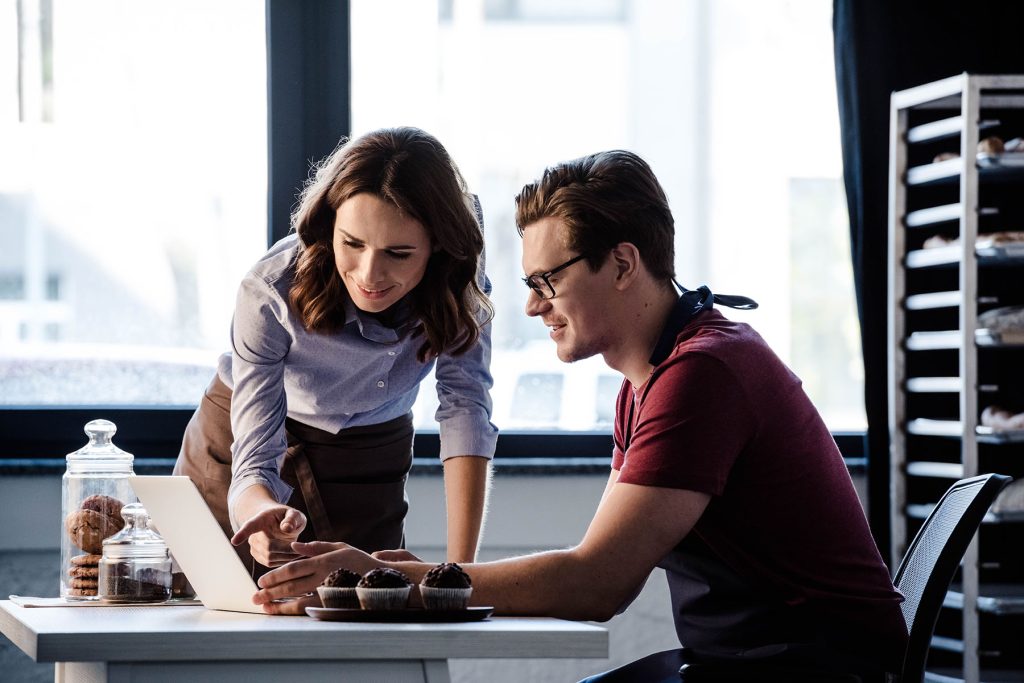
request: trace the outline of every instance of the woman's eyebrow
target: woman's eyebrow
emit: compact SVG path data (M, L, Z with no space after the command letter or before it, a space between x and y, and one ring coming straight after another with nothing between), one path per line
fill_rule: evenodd
M389 245L382 248L390 250L413 250L417 249L417 245L408 245L400 244L398 245ZM338 231L350 241L364 244L365 241L352 235L346 231L339 228Z

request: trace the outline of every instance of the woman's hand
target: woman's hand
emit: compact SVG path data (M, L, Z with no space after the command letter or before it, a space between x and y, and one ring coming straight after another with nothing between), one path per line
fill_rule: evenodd
M263 604L265 612L273 614L303 614L306 606L320 604L314 593L328 573L340 567L344 567L362 574L385 563L344 543L316 542L307 543L292 543L293 554L306 558L293 561L262 576L258 582L260 589L253 597L254 604ZM298 600L284 600L298 595Z
M292 549L292 545L306 526L306 517L296 509L275 502L270 504L263 504L239 529L231 539L232 545L239 545L248 540L251 554L256 561L267 567L278 567L301 557Z

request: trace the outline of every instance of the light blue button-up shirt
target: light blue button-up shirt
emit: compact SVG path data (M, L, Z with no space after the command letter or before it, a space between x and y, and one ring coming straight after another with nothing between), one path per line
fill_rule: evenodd
M234 440L232 447L232 480L228 495L229 511L240 494L252 485L263 484L279 502L287 502L293 490L279 477L287 446L285 417L333 433L345 428L383 423L410 412L422 381L430 372L436 361L420 362L415 355L424 338L406 334L418 322L410 318L393 330L346 302L346 319L342 330L328 334L307 331L289 309L288 296L301 243L294 233L275 244L244 278L238 292L231 334L233 352L221 356L217 374L232 390L231 423ZM436 360L437 390L440 404L435 416L440 426L441 458L469 455L493 458L498 430L490 421L492 378L489 369L491 350L490 323L482 329L477 345L458 357L443 352ZM490 292L489 282L482 276L485 291Z

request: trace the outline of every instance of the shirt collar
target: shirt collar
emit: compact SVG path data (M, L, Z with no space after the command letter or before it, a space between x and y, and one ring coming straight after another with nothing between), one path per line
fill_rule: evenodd
M345 325L356 324L361 335L368 340L383 343L396 343L418 322L414 319L411 305L406 297L397 302L396 319L400 322L394 327L390 327L383 324L375 317L360 310L355 306L350 297L346 297L344 304L345 318Z

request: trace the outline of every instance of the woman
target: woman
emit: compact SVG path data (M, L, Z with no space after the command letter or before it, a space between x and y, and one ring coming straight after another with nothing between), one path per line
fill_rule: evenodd
M436 364L441 446L447 500L449 561L470 562L475 558L497 428L490 423L490 304L484 292L482 218L455 164L437 139L414 127L375 131L342 145L321 163L291 219L296 234L279 241L248 273L240 286L231 331L233 351L221 357L218 371L187 428L174 473L191 476L214 513L248 565L249 557L270 568L296 558L289 545L296 539L345 541L368 552L404 547L405 481L412 462L412 408L420 383Z

